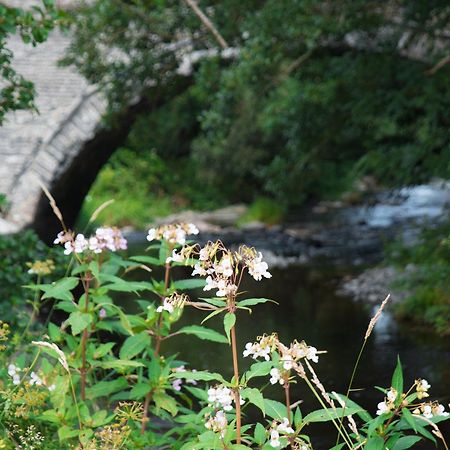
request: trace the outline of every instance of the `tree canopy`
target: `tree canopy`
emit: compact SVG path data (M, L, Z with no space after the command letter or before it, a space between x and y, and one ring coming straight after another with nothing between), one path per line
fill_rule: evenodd
M37 5L28 10L21 8L10 7L0 2L0 126L7 112L22 109L37 109L34 102L35 92L33 82L24 78L14 67L13 61L14 55L8 43L8 38L15 34L19 34L23 42L34 46L45 41L58 20L62 17L55 7L53 0L43 0L41 6Z
M249 200L261 192L287 205L294 205L311 198L334 195L349 186L354 178L364 173L371 174L383 183L396 184L420 182L434 176L449 177L450 143L448 110L450 105L449 23L450 11L447 1L399 1L333 0L245 1L103 0L90 3L78 12L75 23L75 37L66 62L74 64L91 82L99 84L107 93L111 110L115 111L163 87L166 93L181 75L180 70L189 58L196 60L191 82L182 93L177 90L168 104L141 117L130 136L128 148L142 156L153 150L166 160L188 160L198 168L205 187L223 186L222 193L228 197ZM193 7L198 7L211 23L212 30Z

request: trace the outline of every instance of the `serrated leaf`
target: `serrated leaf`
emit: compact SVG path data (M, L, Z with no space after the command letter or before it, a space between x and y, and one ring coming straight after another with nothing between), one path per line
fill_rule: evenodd
M202 320L201 324L202 324L214 316L219 314L227 309L226 307L215 310Z
M94 351L93 354L93 358L95 359L99 359L106 355L114 347L115 343L113 342L107 342L109 343L102 344L97 347Z
M206 284L205 280L200 278L191 278L193 279L188 279L178 280L174 282L173 283L173 287L177 290L182 290L180 291L194 289L203 288Z
M87 313L83 313L78 311L71 313L67 321L70 325L72 330L72 335L77 335L91 324L93 319L91 314Z
M259 362L252 364L252 365L245 375L247 381L248 381L252 378L258 377L265 376L269 374L274 365L272 361L261 361L263 362Z
M237 302L236 305L242 307L255 306L253 305L262 304L267 302L271 302L276 304L278 303L273 300L265 298L252 298L248 299L245 299Z
M44 292L42 299L51 298L61 300L65 300L69 301L73 300L73 295L71 291L78 285L79 279L75 277L67 277L50 284L37 285L37 287Z
M234 313L228 313L230 312L226 313L223 320L224 328L225 331L228 339L228 341L231 345L230 332L236 321L236 317Z
M262 394L259 389L253 388L244 388L246 389L242 389L241 394L243 398L248 400L251 403L258 407L262 412L265 417L265 409L264 398ZM286 407L285 410L286 412Z
M226 337L214 330L199 326L193 325L191 326L187 326L180 329L178 333L194 335L199 338L205 340L221 343L229 343Z
M147 393L151 391L151 386L147 383L138 383L131 389L130 394L130 399L141 399L146 396Z
M345 410L342 408L330 408L317 410L310 413L304 417L303 422L306 423L324 422L351 415L353 415L364 410L360 407L346 407Z
M259 423L257 423L255 427L254 434L254 439L256 443L256 444L261 445L265 442L266 438L266 431L264 427Z
M404 450L410 448L415 444L421 440L421 436L404 436L400 438L399 438L395 444L392 448L392 450Z
M144 367L144 364L141 363L136 361L122 360L116 359L118 360L114 360L102 362L96 364L100 367L107 369L113 369L120 370L128 368Z
M114 393L122 390L128 388L128 381L124 378L119 378L112 381L101 381L86 389L86 395L87 399L91 399L92 400L96 398L105 396L109 396Z
M265 410L267 415L272 418L274 419L281 420L287 417L287 412L286 405L280 402L274 400L268 399L264 399Z
M369 438L365 446L364 445L364 450L383 450L385 449L384 440L382 437L378 436L374 436L370 438Z
M177 414L178 410L176 400L171 397L165 393L163 392L158 392L158 391L153 395L153 399L157 408L159 408L163 409L167 411L174 416Z
M194 372L186 371L184 372L177 372L171 376L174 378L183 378L187 380L206 381L219 381L225 384L228 384L222 376L221 374L204 371L198 371Z
M119 355L120 359L131 359L147 348L150 347L151 341L149 334L145 331L141 332L141 333L128 337L124 342L120 350Z

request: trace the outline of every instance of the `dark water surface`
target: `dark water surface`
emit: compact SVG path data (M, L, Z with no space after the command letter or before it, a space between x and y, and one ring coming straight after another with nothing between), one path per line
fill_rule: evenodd
M290 266L283 269L271 269L272 279L256 282L248 279L242 286L246 297L266 297L276 300L280 305L270 303L256 306L251 315L245 312L238 312L237 335L241 355L246 343L265 333L278 332L280 339L287 344L296 339L328 352L320 356L315 368L327 391L335 391L345 393L350 376L368 324L374 312L372 307L335 294L336 286L342 274L337 267L328 268L309 266ZM450 340L419 332L404 324L398 325L388 311L379 320L366 346L353 387L360 389L352 394L352 399L365 406L374 416L377 403L383 400L383 395L372 386L389 387L397 356L401 359L405 374L405 386L409 386L418 378L426 378L431 385L431 399L437 399L448 408L450 397ZM208 370L221 373L230 379L232 375L231 352L227 345L210 343L190 336L176 336L163 343L162 353L178 353L180 359L188 362L191 369ZM310 395L305 384L299 380L292 390L292 401L303 400L301 407L303 415L319 407L316 400ZM304 430L312 436L315 449L328 449L334 445L335 433L331 425L327 428ZM208 313L186 307L182 320L176 325L199 324ZM271 398L282 400L283 392L279 386L269 386L265 392ZM215 317L204 325L223 332L221 320ZM239 362L242 369L247 369L253 360L241 357ZM205 296L203 291L191 292L191 298ZM133 309L132 300L128 301L129 308ZM424 444L424 450L433 444ZM190 276L186 271L181 277ZM184 267L176 270L184 272Z

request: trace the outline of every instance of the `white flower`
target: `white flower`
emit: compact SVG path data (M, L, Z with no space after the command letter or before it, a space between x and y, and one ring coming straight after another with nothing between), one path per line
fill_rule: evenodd
M211 388L207 390L208 396L208 402L213 406L222 408L226 411L230 411L233 407L232 408L232 403L234 400L234 394L230 389L225 386L220 386L220 385L215 388ZM242 400L240 403L243 404Z
M318 357L317 352L318 352L317 348L311 346L307 348L306 353L306 358L316 363L318 363Z
M223 438L228 424L226 416L224 412L220 410L216 412L215 416L211 416L207 422L205 423L205 427L215 432L220 432L221 437Z
M391 388L387 393L387 397L388 401L394 403L398 395L398 393L395 389L391 387Z
M423 416L430 419L431 418L433 417L433 414L431 405L425 405L423 408Z
M199 234L199 230L194 224L190 223L191 224L187 224L187 234L191 235L195 235Z
M436 416L447 416L450 414L447 412L445 412L445 408L442 404L438 404L433 407L433 414Z
M160 305L157 309L156 311L159 313L163 312L164 310L170 312L168 313L173 313L174 309L174 305L172 304L166 296L163 301L163 305Z
M30 385L34 385L34 384L38 386L42 385L43 383L41 379L35 372L31 372L30 376L31 380L30 381Z
M56 385L55 384L51 384L53 385L48 386L48 390L52 392L53 391L56 389Z
M231 256L227 255L223 257L219 263L214 265L214 269L216 273L221 275L226 278L232 277L233 273L233 268Z
M271 377L270 379L270 383L273 384L279 383L282 385L284 384L284 380L281 376L280 370L276 368L272 368L270 372Z
M198 263L196 265L195 263L194 269L191 275L192 276L198 275L201 276L205 276L207 275L207 271Z
M208 252L208 248L206 247L204 248L202 248L199 253L199 259L200 261L204 261L208 260L209 256Z
M9 364L8 367L8 373L11 377L15 375L18 371L19 373L21 369L17 367L13 364Z
M290 370L294 366L294 362L292 358L292 356L288 355L284 355L283 358L283 368L286 370Z
M233 295L235 294L237 290L237 286L234 284L230 283L229 284L227 280L221 279L217 282L217 287L218 289L216 293L217 298L218 297L228 297L229 295Z
M205 281L206 281L206 284L204 288L203 289L204 291L208 291L213 289L217 287L217 282L210 276L208 276Z
M279 434L277 430L275 429L271 429L270 434L270 446L274 448L280 447L281 445L280 441L279 440Z
M166 264L168 264L171 262L183 262L184 259L182 255L177 253L177 251L178 250L174 249L171 256L167 258L166 259Z
M157 234L157 230L154 228L152 228L148 230L147 240L150 241L152 241L156 239Z
M431 385L424 379L420 379L422 380L416 380L416 389L418 398L421 399L425 397L429 397L429 395L427 391L431 388Z
M182 379L175 379L172 383L172 388L177 391L180 391L183 383Z
M268 266L266 262L262 261L262 254L260 251L257 256L251 261L247 262L249 273L256 281L261 281L262 277L269 278L272 276L268 271Z
M385 402L384 401L379 403L378 402L377 409L378 407L376 414L379 415L386 413L388 413L391 409L389 405Z
M294 430L289 425L289 421L287 418L283 418L283 422L278 425L277 427L277 431L282 433L289 434L293 434L294 432Z

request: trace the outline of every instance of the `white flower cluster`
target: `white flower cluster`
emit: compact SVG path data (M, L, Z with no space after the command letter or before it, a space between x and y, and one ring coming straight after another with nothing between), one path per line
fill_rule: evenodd
M318 352L317 348L307 345L304 341L300 342L295 341L291 343L289 348L279 341L275 334L269 336L263 336L258 338L257 342L253 343L250 342L246 344L243 354L244 357L250 356L254 359L263 358L268 362L270 359L270 353L276 349L280 356L280 361L282 366L282 370L286 371L297 368L300 360L304 358L318 363ZM284 384L282 371L279 368L275 368L270 371L271 377L271 384L279 383Z
M394 404L398 396L398 394L397 390L391 387L387 393L386 396L385 400L382 402L378 403L377 408L378 408L376 414L379 415L383 414L388 413L394 409L395 408L395 404Z
M206 285L203 290L208 291L216 289L216 297L226 297L235 295L238 288L236 281L240 279L239 275L240 267L248 269L249 273L255 280L259 281L264 277L270 279L271 275L268 271L268 266L266 262L262 261L262 254L254 249L243 246L236 252L232 252L225 248L221 242L218 241L214 243L210 242L204 247L199 250L199 262L195 264L192 276L198 275L206 277Z
M14 385L19 385L21 381L20 373L21 369L13 364L8 364L8 375L12 377ZM29 383L31 385L41 386L45 386L44 382L33 370L30 374L30 378ZM50 390L48 391L52 391L55 389L55 385L53 384L46 387Z
M428 391L431 387L427 380L423 379L420 379L415 381L416 390L418 399L423 399L421 398L429 397Z
M226 416L224 411L220 410L218 411L217 411L215 415L211 416L205 416L209 419L204 423L206 428L215 432L219 432L222 438L226 435L225 434L228 423Z
M245 345L245 349L242 356L246 357L250 356L254 359L263 358L267 361L271 360L270 359L270 355L271 351L275 348L276 340L277 339L275 335L265 335L257 338L257 342L254 343L250 342Z
M296 433L289 424L289 420L287 418L283 418L283 420L281 423L273 422L270 431L270 447L277 448L281 446L280 437L280 433L290 435Z
M424 403L417 408L413 411L413 414L418 415L422 414L424 417L430 419L437 416L444 416L444 417L449 415L449 413L445 411L445 407L443 405L436 402L431 402L433 403Z
M164 239L169 243L173 245L177 244L184 245L186 241L186 237L189 235L197 235L199 232L198 228L192 223L180 223L178 224L163 225L157 228L152 228L148 230L147 240L150 241L156 240L160 240Z
M170 314L174 312L176 308L182 308L187 300L188 299L187 295L183 294L174 293L169 297L165 297L163 300L163 304L159 306L156 310L159 313L166 311L170 313Z
M235 399L234 393L227 387L222 385L218 385L214 388L209 388L207 392L208 394L208 401L211 406L222 409L229 412L233 408L232 404ZM244 404L244 400L240 396L240 404L242 405Z
M54 241L54 244L60 244L64 245L64 254L69 255L73 253L82 253L89 250L97 254L107 250L114 252L119 250L123 250L127 249L127 242L118 228L102 227L97 229L94 235L88 238L87 238L82 234L75 235L71 232L60 231Z
M172 383L172 388L177 391L180 391L183 383L183 379L179 378L175 379ZM182 372L186 371L186 369L184 365L174 368L172 368L172 372L176 373L178 372ZM196 380L192 380L186 379L186 383L194 385L198 385ZM192 372L196 372L195 368L194 370L193 368Z
M15 385L19 385L21 379L19 373L21 370L21 369L13 364L9 364L8 369L8 375L12 377L13 379L13 384Z

